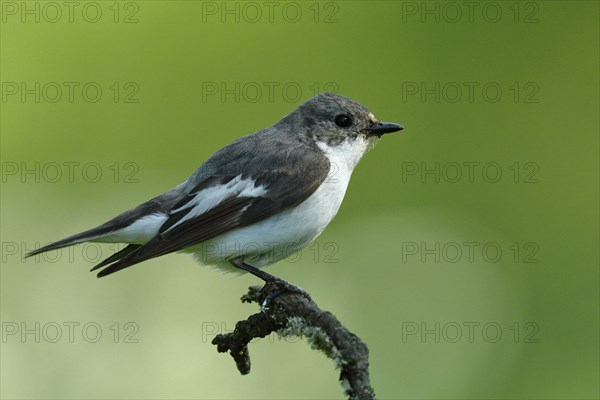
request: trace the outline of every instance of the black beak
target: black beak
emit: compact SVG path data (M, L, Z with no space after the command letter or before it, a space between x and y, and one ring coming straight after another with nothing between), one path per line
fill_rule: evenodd
M372 127L365 129L370 135L382 136L383 134L395 132L404 129L402 125L394 123L382 122Z

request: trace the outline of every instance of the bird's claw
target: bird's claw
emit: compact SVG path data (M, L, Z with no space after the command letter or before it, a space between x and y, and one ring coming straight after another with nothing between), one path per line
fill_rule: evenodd
M264 312L269 306L273 299L287 293L295 293L305 298L312 303L312 299L308 292L303 289L292 284L282 279L274 277L274 279L267 281L257 294L256 298L260 300L261 310Z

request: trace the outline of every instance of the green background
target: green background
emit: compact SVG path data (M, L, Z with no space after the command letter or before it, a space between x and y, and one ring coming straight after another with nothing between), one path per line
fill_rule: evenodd
M251 345L252 373L240 377L228 355L218 354L210 339L257 310L237 300L257 280L249 276L235 277L197 266L189 255L163 256L100 281L90 272L100 248L106 258L115 248L94 245L23 261L24 251L98 224L181 182L216 150L239 137L273 123L319 91L333 90L367 105L380 119L402 123L405 131L385 137L356 169L339 214L314 245L292 260L279 262L267 270L308 290L323 309L329 310L370 346L372 382L380 398L598 398L598 318L598 135L599 7L596 1L478 2L471 17L463 3L374 1L276 3L272 22L262 1L260 19L246 3L177 1L96 2L103 14L93 23L95 6L78 1L71 22L63 5L61 17L47 2L3 2L2 6L1 49L2 266L1 271L1 397L10 398L338 398L342 395L333 363L302 341L267 338ZM222 83L230 90L239 82L239 96L206 93L206 89ZM64 82L76 84L71 102ZM21 82L35 93L21 97ZM97 343L91 343L98 325L103 331ZM240 12L222 16L223 6ZM21 328L36 331L40 334L21 335ZM71 344L68 323L76 324ZM421 172L438 167L440 176ZM103 95L92 103L98 85ZM472 259L465 243L474 243ZM58 325L63 335L53 343ZM66 163L74 163L72 180ZM466 165L475 165L471 180ZM271 98L266 85L276 87Z

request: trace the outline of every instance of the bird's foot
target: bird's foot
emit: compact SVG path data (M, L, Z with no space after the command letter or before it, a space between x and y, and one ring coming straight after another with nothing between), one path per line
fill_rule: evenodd
M312 299L308 292L303 289L288 282L282 279L274 277L275 280L267 281L257 294L257 299L261 306L261 310L264 311L267 309L274 299L284 294L297 294L305 298L312 303Z
M269 305L273 299L285 293L293 293L298 294L312 302L312 299L309 294L305 290L290 283L284 280L243 262L238 260L231 262L234 266L252 274L257 277L263 280L265 284L258 292L248 293L251 297L255 298L260 305L263 312ZM241 300L253 300L249 298L243 299Z

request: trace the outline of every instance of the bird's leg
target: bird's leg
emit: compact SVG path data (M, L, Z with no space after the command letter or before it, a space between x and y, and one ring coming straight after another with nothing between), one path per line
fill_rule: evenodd
M283 281L275 276L268 273L250 265L245 263L238 259L230 261L236 267L250 273L266 282L266 283L278 281Z
M260 290L256 298L264 297L260 295L264 290L267 294L261 304L261 308L265 309L271 300L285 292L293 292L298 293L312 301L311 297L305 290L294 285L284 280L259 269L255 267L245 263L239 259L231 260L231 264L240 269L250 273L255 276L265 281L265 285ZM275 290L268 290L272 288Z

